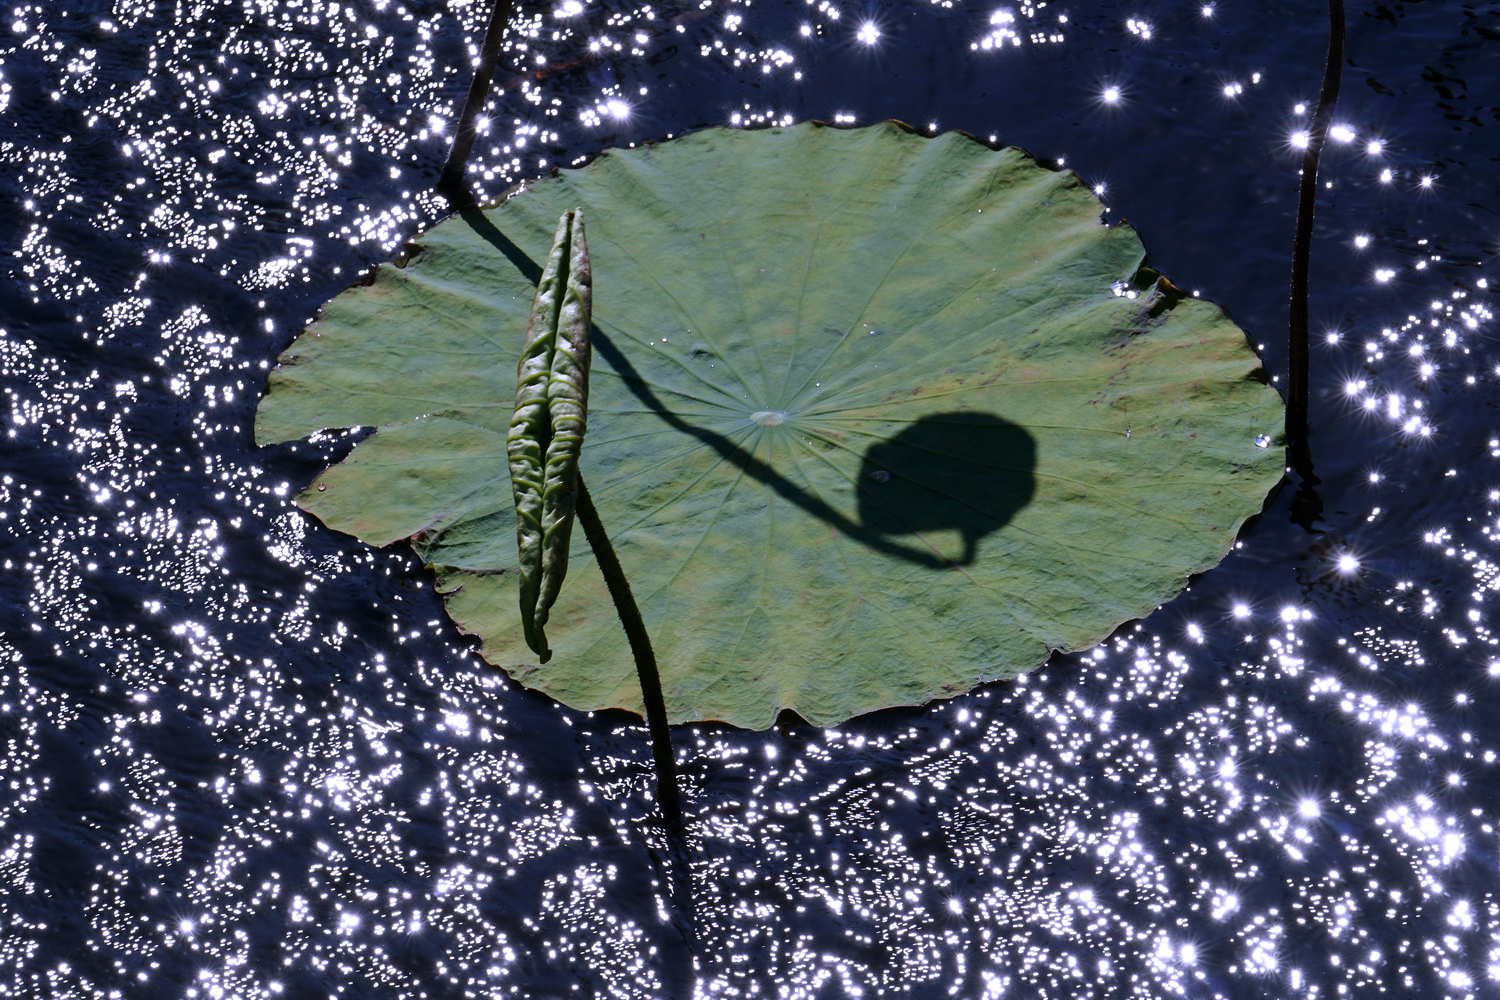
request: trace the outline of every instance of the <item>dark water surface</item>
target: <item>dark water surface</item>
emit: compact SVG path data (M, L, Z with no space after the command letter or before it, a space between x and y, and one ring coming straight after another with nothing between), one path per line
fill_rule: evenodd
M431 193L486 11L478 1L48 0L6 8L0 27L0 346L6 394L0 750L0 996L24 998L950 997L1489 997L1499 995L1500 637L1494 633L1500 528L1500 351L1490 306L1500 215L1500 5L1353 2L1339 122L1355 134L1326 153L1314 255L1315 423L1328 529L1315 537L1290 524L1279 496L1229 560L1146 621L1027 677L930 707L861 717L836 731L680 729L691 829L693 929L668 911L669 856L651 820L644 729L622 714L580 715L495 677L447 620L428 574L402 549L373 551L298 514L290 496L351 443L344 435L258 450L250 431L268 366L319 304L447 211ZM1322 74L1323 4L1265 2L1013 3L720 0L635 7L611 1L549 9L523 4L473 174L491 193L560 164L705 125L890 117L1019 145L1103 185L1111 216L1139 227L1157 268L1228 309L1281 373L1297 162L1291 142Z

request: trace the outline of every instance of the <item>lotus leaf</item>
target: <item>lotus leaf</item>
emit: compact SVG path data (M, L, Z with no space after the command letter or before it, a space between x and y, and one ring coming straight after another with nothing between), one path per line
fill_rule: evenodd
M1054 650L1083 649L1180 592L1190 575L1216 565L1282 472L1281 453L1256 445L1279 430L1283 409L1240 331L1221 310L1143 271L1144 247L1129 226L1102 224L1100 203L1077 177L955 132L930 139L894 122L848 130L811 123L756 131L711 129L657 145L616 151L523 187L495 207L461 213L420 236L410 258L335 297L283 357L257 419L261 442L357 424L378 429L298 499L323 522L380 547L408 538L435 568L453 619L482 640L482 655L520 681L579 709L642 707L629 648L585 539L573 537L570 574L547 623L554 656L545 666L526 648L517 600L517 547L504 443L528 313L559 215L579 205L589 220L594 319L589 429L579 465L638 599L656 649L670 718L766 728L785 707L822 726L886 706L917 704L1035 668Z

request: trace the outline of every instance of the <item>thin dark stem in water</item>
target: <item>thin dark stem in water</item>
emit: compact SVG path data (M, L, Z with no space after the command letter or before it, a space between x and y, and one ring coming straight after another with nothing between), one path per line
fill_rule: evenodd
M1339 91L1345 44L1345 20L1343 0L1329 0L1329 43L1322 82L1303 154L1290 290L1288 381L1286 419L1287 465L1300 481L1302 491L1310 491L1319 482L1314 474L1309 439L1309 265L1320 158ZM1305 497L1300 518L1294 508L1294 517L1307 529L1321 510L1314 511Z
M661 685L653 650L643 621L628 582L581 476L577 478L578 495L576 515L592 548L629 641L638 672L655 761L658 781L658 800L669 832L680 833L683 829L679 790L669 727Z
M512 8L512 0L495 0L477 66L462 110L452 146L436 187L457 210L467 207L473 202L473 196L464 181L466 167L475 139L476 119L488 96L500 48Z

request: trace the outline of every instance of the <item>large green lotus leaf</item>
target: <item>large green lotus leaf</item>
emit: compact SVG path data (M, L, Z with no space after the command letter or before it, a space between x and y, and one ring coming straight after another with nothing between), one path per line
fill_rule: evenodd
M453 619L482 639L483 655L518 679L580 709L641 708L630 650L582 533L575 533L571 572L547 629L555 657L542 667L523 644L516 596L515 533L503 438L531 296L560 213L582 206L593 260L596 335L588 438L581 467L652 632L670 717L766 728L783 707L825 726L883 706L919 703L1036 667L1053 649L1082 649L1178 593L1190 574L1215 566L1281 473L1280 453L1256 446L1281 423L1281 406L1240 332L1217 307L1143 280L1141 242L1127 225L1103 226L1099 203L1074 175L1045 169L1019 150L994 151L959 133L929 139L890 123L852 131L811 124L759 131L712 129L660 145L618 152L527 186L496 207L451 218L424 235L408 260L337 296L283 357L257 419L262 442L353 424L379 428L299 499L324 522L380 546L408 536L437 568Z

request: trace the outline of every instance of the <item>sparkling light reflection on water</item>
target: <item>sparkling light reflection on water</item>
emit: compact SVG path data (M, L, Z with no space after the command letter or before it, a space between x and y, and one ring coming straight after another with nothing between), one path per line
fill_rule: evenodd
M1484 273L1494 242L1484 110L1467 93L1494 92L1493 12L1354 13L1339 133L1328 151L1313 313L1323 324L1317 444L1330 532L1317 539L1285 527L1283 497L1229 561L1148 621L1020 681L925 709L885 712L832 731L683 729L678 741L690 814L696 969L668 912L669 855L650 823L644 732L623 715L580 716L498 679L471 655L409 553L369 550L300 516L289 498L359 433L255 450L248 434L269 363L321 301L444 213L431 193L486 12L484 3L119 2L11 7L0 29L0 181L12 211L0 352L8 403L3 592L8 666L0 676L0 994L18 997L658 997L694 978L699 996L1214 997L1495 996L1500 979L1495 811L1499 640L1489 626L1500 581L1500 451L1492 405L1500 372ZM1184 286L1229 306L1278 372L1296 145L1320 70L1323 24L1299 5L1165 6L780 3L584 4L520 13L471 174L488 193L599 151L708 125L896 117L1020 144L1079 171L1143 230L1157 264Z

